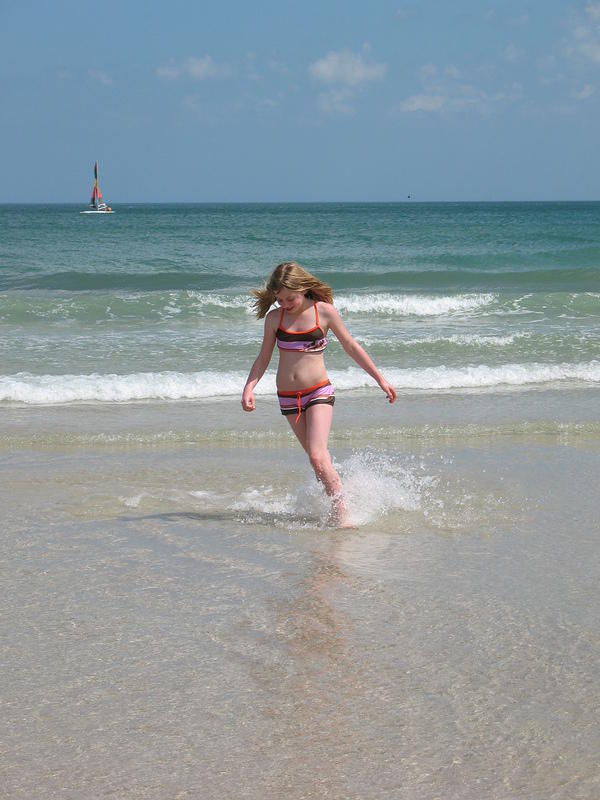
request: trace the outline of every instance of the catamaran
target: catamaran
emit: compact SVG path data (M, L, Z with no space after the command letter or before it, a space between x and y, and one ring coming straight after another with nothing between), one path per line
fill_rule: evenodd
M94 182L89 209L90 210L81 211L80 214L108 214L115 213L103 200L98 183L98 161L96 161L94 168Z

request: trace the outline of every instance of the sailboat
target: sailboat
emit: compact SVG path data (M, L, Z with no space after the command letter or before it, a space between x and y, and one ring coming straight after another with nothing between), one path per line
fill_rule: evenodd
M80 214L110 214L114 212L103 200L98 183L98 161L96 161L94 168L94 182L89 209L90 210L81 211Z

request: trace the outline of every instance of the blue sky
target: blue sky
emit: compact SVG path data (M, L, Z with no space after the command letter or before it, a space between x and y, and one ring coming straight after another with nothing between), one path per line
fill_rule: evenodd
M0 0L0 202L88 202L94 159L99 159L101 188L108 201L332 201L443 200L600 199L600 2L433 0L343 0L181 2Z

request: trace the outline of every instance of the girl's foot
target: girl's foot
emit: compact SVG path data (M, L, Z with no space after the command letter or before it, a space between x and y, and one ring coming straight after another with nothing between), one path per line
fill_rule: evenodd
M334 525L338 528L343 529L349 529L358 527L353 522L351 518L347 507L343 497L339 494L333 498L333 505L332 512Z

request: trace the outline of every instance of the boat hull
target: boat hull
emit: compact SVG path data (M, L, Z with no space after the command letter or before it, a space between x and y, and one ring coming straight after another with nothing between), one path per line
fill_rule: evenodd
M102 215L112 214L116 213L112 210L108 211L92 210L85 210L87 211L82 211L78 212L81 214L92 215Z

